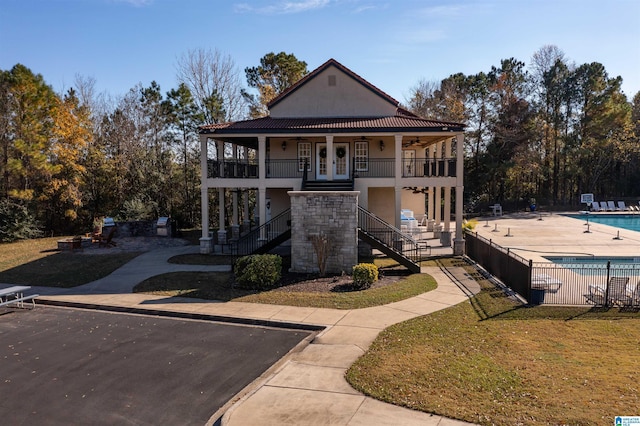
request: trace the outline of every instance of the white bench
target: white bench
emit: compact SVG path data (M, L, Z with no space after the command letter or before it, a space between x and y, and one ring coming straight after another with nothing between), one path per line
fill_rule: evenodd
M32 303L32 307L35 307L35 298L39 296L38 294L33 294L25 296L23 292L32 288L29 286L11 286L11 287L0 289L0 306L7 306L13 304L17 304L18 307L24 308L24 302L30 300Z

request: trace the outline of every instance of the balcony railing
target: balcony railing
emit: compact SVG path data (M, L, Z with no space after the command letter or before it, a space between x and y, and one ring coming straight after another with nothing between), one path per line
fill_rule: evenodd
M402 177L456 177L456 158L437 159L431 158L416 158L414 159L402 159ZM226 160L222 161L208 160L207 165L207 178L258 178L258 164L256 160ZM391 158L370 158L368 159L353 159L352 164L354 174L356 178L389 178L395 176L395 160ZM266 161L266 178L303 178L303 165L296 159L279 159Z

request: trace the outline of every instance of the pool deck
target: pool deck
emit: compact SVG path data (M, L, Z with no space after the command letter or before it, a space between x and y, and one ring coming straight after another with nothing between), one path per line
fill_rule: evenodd
M573 256L640 257L640 232L622 229L606 225L593 223L586 224L586 220L567 217L562 214L575 214L579 212L550 213L546 212L538 213L516 213L493 217L483 217L478 219L478 223L473 231L479 235L527 259L536 262L548 261L542 256L547 255L563 256L568 255ZM609 212L603 214L613 214Z

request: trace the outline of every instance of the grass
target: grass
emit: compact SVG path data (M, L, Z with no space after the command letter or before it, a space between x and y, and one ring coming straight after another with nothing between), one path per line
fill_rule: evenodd
M383 287L354 292L290 292L273 290L261 292L232 288L234 274L217 272L175 272L149 278L134 288L134 292L141 292L167 296L191 297L212 300L245 302L307 307L343 309L355 309L382 305L405 299L435 289L436 284L432 277L425 274L411 275L393 284ZM175 263L202 264L197 262L219 262L205 264L224 264L224 257L211 261L217 256L204 256L204 260L197 255L184 255L170 260ZM376 259L375 263L383 270L392 270L398 267L397 263L384 259Z
M382 332L367 352L347 371L347 379L356 389L383 401L470 422L489 425L587 425L612 424L616 415L634 415L640 412L640 315L636 312L621 312L618 308L605 311L586 308L537 307L524 309L486 281L480 281L483 290L473 300L433 314L394 325Z
M57 251L57 241L63 237L35 239L1 244L0 249L2 253L0 257L0 282L4 283L66 288L82 285L106 276L138 255L140 253L113 253L102 255L84 255Z

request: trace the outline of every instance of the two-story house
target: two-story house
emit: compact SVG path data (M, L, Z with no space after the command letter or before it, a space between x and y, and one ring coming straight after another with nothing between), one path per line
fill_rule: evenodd
M269 116L258 119L201 126L202 208L202 228L201 253L211 252L214 244L241 240L240 227L249 221L249 199L255 199L258 225L264 225L239 245L241 252L250 252L272 240L277 243L290 237L292 249L292 270L311 272L317 269L318 241L324 240L329 272L349 271L357 259L357 240L364 240L376 246L376 241L406 257L415 257L416 244L403 230L401 209L412 210L417 220L453 235L454 254L462 254L464 250L462 231L463 203L463 125L418 117L400 107L399 102L341 64L331 59L304 77L269 103ZM220 227L212 238L209 228L210 213L217 214ZM210 191L218 190L218 207L210 208ZM231 218L225 217L225 202L233 204ZM452 216L455 220L455 228L451 229ZM227 232L225 223L232 224Z

